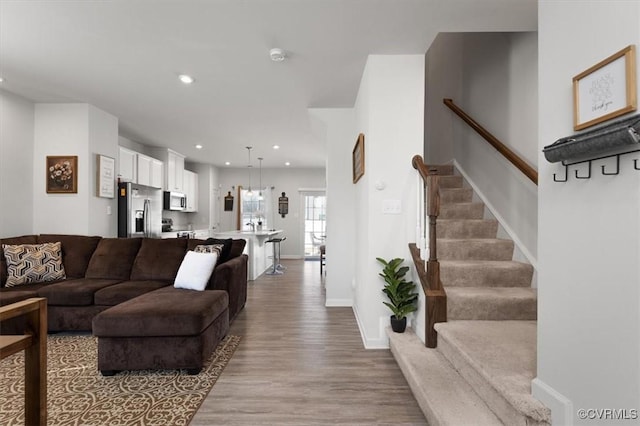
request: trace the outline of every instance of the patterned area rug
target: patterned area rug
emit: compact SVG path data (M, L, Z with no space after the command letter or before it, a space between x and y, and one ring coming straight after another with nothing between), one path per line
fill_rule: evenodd
M221 342L199 375L188 375L185 370L148 370L125 372L109 377L103 377L97 369L97 338L90 336L48 336L48 425L187 425L217 380L239 344L240 336L228 336ZM20 353L0 361L0 425L24 425L24 356Z

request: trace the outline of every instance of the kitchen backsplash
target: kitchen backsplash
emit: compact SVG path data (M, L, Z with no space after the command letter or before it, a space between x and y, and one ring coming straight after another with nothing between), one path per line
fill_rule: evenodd
M207 223L198 223L194 220L197 219L197 215L193 213L188 213L177 211L163 210L162 215L163 218L168 218L173 220L173 230L187 230L191 229L195 230L200 229L206 229L209 227Z

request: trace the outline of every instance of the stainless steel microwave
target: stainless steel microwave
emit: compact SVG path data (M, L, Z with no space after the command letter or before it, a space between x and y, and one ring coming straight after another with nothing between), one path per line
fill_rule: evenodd
M186 207L186 198L185 194L177 192L169 191L164 191L164 201L163 206L164 210L184 210Z

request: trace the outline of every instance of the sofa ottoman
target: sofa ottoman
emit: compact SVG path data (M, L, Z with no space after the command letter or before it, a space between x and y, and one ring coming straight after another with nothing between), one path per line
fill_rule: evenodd
M110 308L97 315L93 320L93 334L98 337L98 368L106 377L122 370L163 369L187 369L188 374L198 374L219 343L227 334L229 328L228 293L221 290L210 290L200 291L177 289L171 286L150 292Z

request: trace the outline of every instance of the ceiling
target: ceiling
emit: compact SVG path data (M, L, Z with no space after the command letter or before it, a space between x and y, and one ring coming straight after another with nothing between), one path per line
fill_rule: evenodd
M353 107L368 54L424 54L439 31L531 31L537 28L537 2L533 0L118 0L107 1L61 0L32 1L0 0L0 75L5 79L0 88L20 95L35 102L78 102L91 104L119 118L120 134L142 144L167 147L187 155L188 160L223 166L226 160L234 167L247 167L247 146L253 146L252 158L264 157L263 167L283 167L288 160L292 167L325 167L325 146L312 134L308 108ZM269 50L275 46L284 49L288 59L279 63L270 60ZM183 73L193 76L196 82L186 87L176 77ZM274 144L281 145L278 151L271 149Z

